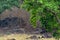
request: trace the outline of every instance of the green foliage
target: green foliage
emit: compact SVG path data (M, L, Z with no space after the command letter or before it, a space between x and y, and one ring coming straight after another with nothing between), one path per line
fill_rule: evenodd
M19 1L17 0L0 0L0 13L2 13L5 9L9 9L13 6L15 6L19 7L18 4L19 6Z
M30 15L31 13L30 21L33 27L36 28L37 26L36 22L38 21L36 20L40 20L41 23L43 28L44 28L49 32L53 32L53 35L55 35L54 38L56 35L55 36L56 32L58 33L56 34L60 34L60 23L58 19L59 19L60 13L59 15L60 11L59 13L60 9L59 11L58 9L60 6L59 7L60 3L59 4L60 0L24 0L24 1L21 7L22 8L27 9L25 10L29 11ZM59 36L60 38L60 35L58 35ZM56 30L56 31L55 32L55 30Z

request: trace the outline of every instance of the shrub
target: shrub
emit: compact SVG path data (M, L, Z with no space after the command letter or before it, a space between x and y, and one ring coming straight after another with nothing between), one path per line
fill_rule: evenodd
M48 32L52 32L55 38L57 36L58 37L59 36L60 37L59 33L60 35L60 24L59 17L60 19L59 15L60 16L59 12L60 14L59 10L60 11L59 7L60 9L60 2L59 4L60 0L24 0L23 5L22 3L21 8L23 8L29 12L30 14L30 22L35 29L37 26L36 22L38 21L36 20L40 20L42 27L46 29ZM57 32L58 35L56 35Z
M0 0L0 15L5 9L9 9L13 6L15 6L19 7L19 0Z

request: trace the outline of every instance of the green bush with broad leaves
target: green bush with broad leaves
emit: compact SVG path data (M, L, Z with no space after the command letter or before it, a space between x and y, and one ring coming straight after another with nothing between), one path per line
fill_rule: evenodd
M38 19L41 23L42 27L46 29L47 32L51 32L53 35L53 36L57 38L57 37L60 38L60 0L24 0L23 5L22 3L21 8L25 9L26 10L30 13L30 22L32 25L34 29L35 27L36 29L37 25L36 23Z

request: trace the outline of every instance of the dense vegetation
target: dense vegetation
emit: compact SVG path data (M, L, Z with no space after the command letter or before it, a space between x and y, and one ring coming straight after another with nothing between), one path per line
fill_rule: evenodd
M33 27L36 28L37 26L36 22L37 22L38 19L41 23L42 27L46 29L48 31L46 32L51 32L52 33L54 37L60 38L60 13L59 15L60 11L59 13L60 9L60 0L24 0L24 1L21 7L22 8L26 9L28 12L29 10L29 12L31 16L30 17L30 21Z
M4 10L9 9L13 6L15 6L19 7L19 1L17 0L0 0L0 12L1 14Z
M22 6L21 4L21 8L22 8L26 10L30 13L31 17L30 15L30 22L35 29L37 26L36 22L37 22L38 19L41 23L43 29L44 28L45 28L47 32L51 32L52 33L54 37L60 38L60 13L59 15L60 11L59 13L60 9L60 0L24 0ZM0 0L0 12L1 14L4 10L9 9L13 6L19 7L20 5L19 0Z

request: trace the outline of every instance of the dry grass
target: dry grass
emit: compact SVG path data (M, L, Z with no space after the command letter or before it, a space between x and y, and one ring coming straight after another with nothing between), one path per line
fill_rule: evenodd
M17 40L34 40L32 39L25 39L29 37L29 36L33 36L32 35L24 34L10 34L12 35L7 35L0 37L0 40L6 40L14 38ZM39 38L41 39L37 39L40 40L56 40L53 38ZM39 36L41 35L36 35Z

